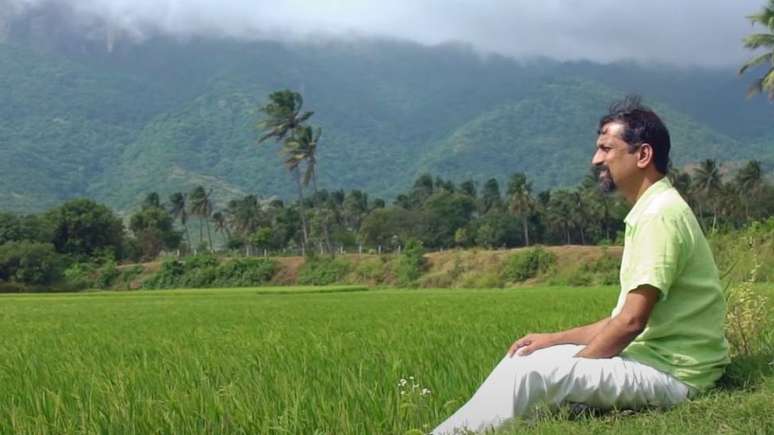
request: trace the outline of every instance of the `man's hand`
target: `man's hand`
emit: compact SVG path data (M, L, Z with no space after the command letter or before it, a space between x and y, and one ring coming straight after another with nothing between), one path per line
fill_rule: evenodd
M539 333L531 333L514 342L508 351L508 356L513 358L514 354L524 356L528 355L537 350L556 344L555 334Z

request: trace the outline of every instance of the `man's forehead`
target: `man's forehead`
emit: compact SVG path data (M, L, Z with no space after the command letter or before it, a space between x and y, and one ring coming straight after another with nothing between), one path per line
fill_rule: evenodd
M600 126L602 127L598 130L599 135L613 135L621 138L625 127L622 122L612 121Z
M625 127L622 123L614 121L603 124L598 132L597 144L604 142L616 142L617 139L623 141L623 135Z

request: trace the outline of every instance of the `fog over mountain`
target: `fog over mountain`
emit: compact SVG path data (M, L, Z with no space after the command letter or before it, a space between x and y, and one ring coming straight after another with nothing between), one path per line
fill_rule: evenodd
M138 40L159 34L183 38L210 36L276 40L305 40L325 38L384 37L404 39L430 45L453 41L468 43L482 52L491 52L516 57L547 57L559 60L588 60L598 62L629 60L685 66L725 67L737 64L750 55L741 46L741 38L752 30L746 17L762 7L761 0L712 1L688 0L679 1L659 0L644 2L612 0L583 1L579 0L510 1L490 0L404 0L380 1L330 0L324 1L288 0L282 2L259 0L0 0L0 16L10 17L55 8L60 10L86 34L99 35L96 29L107 24L110 33Z

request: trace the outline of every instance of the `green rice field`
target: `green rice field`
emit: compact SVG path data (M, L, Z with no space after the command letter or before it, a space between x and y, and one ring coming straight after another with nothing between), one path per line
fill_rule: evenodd
M499 290L369 290L357 287L279 288L114 292L0 296L0 433L41 433L172 434L197 433L302 434L387 434L426 433L469 398L515 338L531 331L555 330L593 321L607 315L615 302L615 288L538 288ZM562 412L522 423L501 432L556 433L774 433L774 375L766 368L750 385L721 388L667 412L611 413L595 417L570 418Z

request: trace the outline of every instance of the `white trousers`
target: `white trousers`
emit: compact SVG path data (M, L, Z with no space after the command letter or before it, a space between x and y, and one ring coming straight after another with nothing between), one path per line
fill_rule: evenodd
M555 407L564 402L580 403L601 409L621 408L634 409L645 407L670 407L683 401L689 396L690 388L672 376L645 365L626 358L592 359L573 357L585 346L571 345L559 345L536 351L528 356L506 356L495 368L469 401L449 418L433 430L433 435L460 433L464 430L481 431L497 427L511 418L527 416L540 402Z

